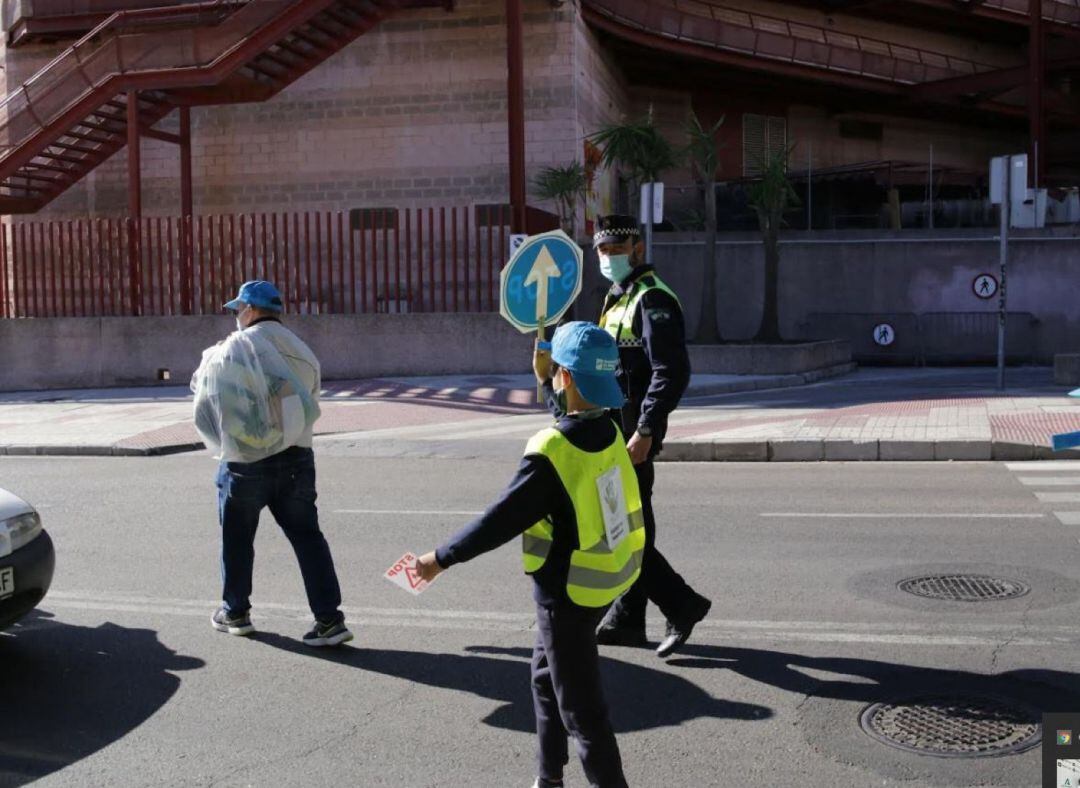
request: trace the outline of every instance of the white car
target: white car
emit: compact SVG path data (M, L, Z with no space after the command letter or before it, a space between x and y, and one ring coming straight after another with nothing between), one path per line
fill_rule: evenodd
M5 628L25 615L39 603L48 591L53 577L55 559L52 541L43 528L40 517L34 508L16 495L0 488L0 629Z

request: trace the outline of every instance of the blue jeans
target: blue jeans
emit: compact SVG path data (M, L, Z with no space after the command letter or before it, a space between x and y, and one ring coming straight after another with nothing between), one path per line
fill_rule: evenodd
M267 507L289 540L297 557L312 614L322 622L342 621L340 589L329 547L319 527L316 500L314 455L310 448L292 447L285 451L255 463L221 463L217 477L219 516L222 533L221 568L224 606L230 613L239 614L249 611L254 557L254 541L261 511Z

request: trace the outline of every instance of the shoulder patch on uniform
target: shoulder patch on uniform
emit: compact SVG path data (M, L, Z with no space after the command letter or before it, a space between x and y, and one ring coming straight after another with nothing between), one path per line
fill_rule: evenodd
M670 321L673 316L671 309L660 307L662 308L654 308L646 310L649 318L652 323Z

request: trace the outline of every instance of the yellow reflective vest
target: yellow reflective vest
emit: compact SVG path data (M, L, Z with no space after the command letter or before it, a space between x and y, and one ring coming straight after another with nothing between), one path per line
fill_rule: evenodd
M633 324L638 305L649 290L660 290L668 294L679 304L678 296L654 273L650 272L639 279L609 308L601 316L599 325L613 337L620 348L643 347L642 338L634 333Z
M587 452L576 447L556 428L547 428L536 434L527 444L526 455L542 455L551 462L573 505L579 545L571 554L566 590L571 602L586 608L598 608L609 604L630 587L639 576L645 542L644 522L637 478L622 436L618 429L612 444L601 452ZM553 542L554 526L545 518L523 533L523 560L525 571L531 575L545 564ZM613 547L609 546L604 509L626 512L627 534ZM607 496L601 494L600 478L620 480L624 505L620 509L611 498L611 485L606 486Z

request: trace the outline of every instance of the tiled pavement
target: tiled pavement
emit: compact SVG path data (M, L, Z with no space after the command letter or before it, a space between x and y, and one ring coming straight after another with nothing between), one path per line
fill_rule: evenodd
M1009 390L997 392L992 369L864 369L840 378L793 388L793 378L699 376L672 418L663 460L1021 460L1080 457L1080 452L1051 453L1048 440L1053 433L1080 431L1080 400L1067 398L1063 389L1052 384L1048 369L1009 370ZM527 375L388 379L329 383L324 393L323 414L315 431L334 440L371 441L523 440L538 427L535 389ZM158 454L199 448L198 438L190 422L190 394L182 388L0 394L0 454Z

